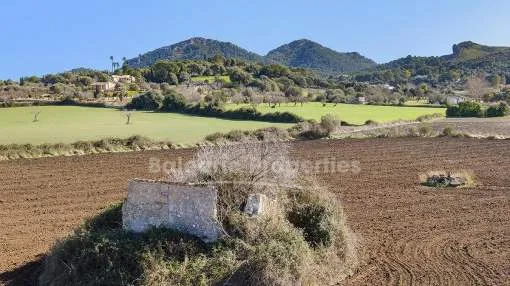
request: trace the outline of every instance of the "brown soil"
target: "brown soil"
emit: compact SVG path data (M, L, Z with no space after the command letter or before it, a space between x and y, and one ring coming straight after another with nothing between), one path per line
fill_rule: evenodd
M477 136L487 137L488 136L497 136L506 138L510 138L510 117L497 117L495 118L448 118L432 122L431 124L433 128L439 132L446 127L453 127L456 131Z
M361 265L356 273L345 282L349 285L410 285L445 285L510 285L510 177L507 172L510 165L510 140L486 140L451 138L393 138L385 139L293 142L295 160L320 160L326 158L360 162L361 172L339 172L320 175L325 183L337 192L344 205L350 227L361 237ZM0 283L26 285L34 281L40 268L42 256L56 240L65 237L86 218L99 212L103 208L122 199L129 179L137 177L158 179L163 177L162 173L151 173L149 159L154 158L176 162L179 157L186 161L194 150L177 150L95 155L8 161L0 164ZM420 186L418 179L419 173L446 168L450 170L469 170L475 174L478 186L470 188L437 190Z

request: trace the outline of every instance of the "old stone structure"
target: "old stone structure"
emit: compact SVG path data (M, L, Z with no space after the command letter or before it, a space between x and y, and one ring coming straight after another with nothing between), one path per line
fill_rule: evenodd
M134 180L129 182L127 199L125 200L122 211L124 229L136 232L143 232L153 227L164 227L195 236L206 242L214 242L221 234L221 227L217 219L217 192L215 188L211 186L198 186L155 181L139 180Z

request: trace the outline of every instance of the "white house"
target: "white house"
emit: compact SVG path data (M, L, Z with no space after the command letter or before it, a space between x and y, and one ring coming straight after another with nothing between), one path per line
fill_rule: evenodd
M113 82L116 83L130 83L135 82L136 78L130 75L112 75Z

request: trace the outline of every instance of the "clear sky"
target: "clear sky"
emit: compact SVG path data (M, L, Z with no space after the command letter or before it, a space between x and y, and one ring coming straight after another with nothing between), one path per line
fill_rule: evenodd
M255 0L216 1L126 0L122 1L104 0L71 1L67 0L4 0L1 5L0 28L0 78L3 79L65 71L77 67L107 69L110 64L108 57L112 55L119 59L125 56L129 58L153 49L197 36L232 42L246 49L263 54L280 45L297 39L308 38L338 51L356 51L380 63L408 55L430 56L450 53L452 44L467 40L489 45L510 46L510 32L508 28L510 13L510 0L430 0L414 1L410 0L304 1Z

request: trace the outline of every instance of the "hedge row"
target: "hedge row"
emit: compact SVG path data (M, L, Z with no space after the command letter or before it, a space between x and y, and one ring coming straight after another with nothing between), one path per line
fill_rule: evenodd
M447 117L501 117L507 115L509 112L509 108L507 103L503 102L496 105L492 105L486 108L485 108L480 104L476 102L466 101L467 102L462 102L457 105L449 106L448 105L446 113Z
M238 120L242 120L263 121L285 123L295 123L305 121L302 117L296 115L288 112L276 112L263 114L252 107L244 107L234 110L227 110L219 106L212 104L202 105L204 104L189 104L182 95L174 91L169 91L163 96L153 92L147 92L136 97L125 107L128 109L174 112L209 117L213 117Z

